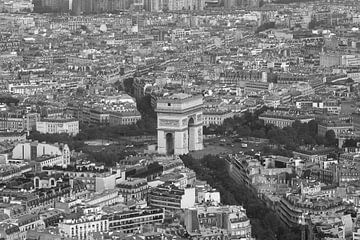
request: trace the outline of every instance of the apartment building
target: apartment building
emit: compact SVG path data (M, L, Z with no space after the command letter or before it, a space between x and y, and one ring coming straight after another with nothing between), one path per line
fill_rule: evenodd
M125 202L127 202L133 200L137 201L145 199L146 196L149 188L148 184L146 179L140 178L133 178L135 179L128 178L128 179L122 182L116 186L119 190L119 192L124 198Z
M100 193L96 193L90 196L91 197L87 199L82 202L87 206L96 206L101 208L105 206L108 206L113 205L120 202L123 202L124 199L122 195L119 194L119 190L117 189L113 189L109 190L105 190L105 191Z
M123 112L110 112L109 117L109 122L110 126L125 125L129 125L136 124L141 118L141 114L137 111L125 111Z
M21 240L25 240L26 238L27 231L32 230L40 230L45 228L45 224L43 220L40 219L40 216L37 215L27 214L18 218L15 223L19 228L20 232L19 235Z
M2 112L0 115L0 131L18 132L34 130L36 126L36 122L40 120L40 114L38 113L30 113L24 114L20 113L8 112Z
M125 233L134 233L140 231L143 227L147 225L151 225L157 223L163 223L165 214L164 209L160 208L156 208L148 207L148 208L117 212L110 214L106 216L108 220L109 224L109 231L119 231Z
M181 189L171 184L167 184L167 183L154 188L149 192L148 197L148 205L155 207L163 208L167 211L171 211L183 209L195 206L196 197L195 194L195 188L187 188Z
M276 209L278 213L280 218L283 222L289 226L293 227L298 225L303 213L307 213L313 215L317 215L325 213L332 213L339 212L345 210L345 206L342 202L343 199L332 196L327 193L323 193L322 189L315 184L311 184L314 186L308 186L306 191L303 190L300 194L291 193L281 198L279 204Z
M216 125L222 125L225 119L231 118L234 117L234 113L233 112L224 110L224 111L217 109L205 109L203 113L203 122L205 126Z
M41 133L46 134L59 134L64 133L68 134L72 136L76 136L79 132L79 121L74 119L43 119L43 120L36 122L36 130Z
M105 217L101 215L85 215L73 214L65 217L62 222L58 223L59 231L60 235L67 238L73 238L81 240L85 240L90 239L91 233L98 232L107 232L109 229L109 220Z
M245 209L241 206L213 206L199 205L195 207L185 210L185 227L189 233L193 233L199 231L200 229L216 227L225 231L231 236L231 239L251 239L251 228L250 219L247 217Z
M114 189L117 181L120 181L125 178L124 174L119 169L115 170L110 169L108 170L101 170L85 169L63 168L47 168L46 171L50 174L61 173L67 176L71 179L75 179L83 182L88 190L93 192L93 191L101 193L107 190Z
M297 114L293 114L289 112L281 111L269 111L265 112L259 116L259 119L263 120L265 124L271 124L276 126L280 128L282 128L290 126L297 120L301 122L302 123L307 123L315 119L315 115L304 115L306 114L301 115Z

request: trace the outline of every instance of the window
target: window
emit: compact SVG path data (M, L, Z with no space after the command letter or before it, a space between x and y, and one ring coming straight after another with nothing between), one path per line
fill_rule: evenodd
M171 106L171 103L168 103L168 106Z

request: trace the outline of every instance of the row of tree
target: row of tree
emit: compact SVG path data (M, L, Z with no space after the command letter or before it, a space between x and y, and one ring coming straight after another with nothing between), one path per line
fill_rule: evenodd
M212 126L204 128L204 134L217 134L221 135L232 134L236 134L240 137L253 137L270 139L271 143L274 144L284 145L288 149L292 150L295 149L301 145L324 145L332 147L337 147L337 140L334 131L330 130L323 136L318 136L318 122L314 120L307 123L302 123L299 121L295 121L291 126L280 128L270 124L265 125L264 121L259 119L257 114L245 113L244 115L226 119L221 126Z
M247 215L251 220L253 236L257 239L264 239L273 240L277 239L288 240L295 240L300 239L299 232L297 229L288 229L281 221L278 216L261 201L252 190L248 189L245 185L241 185L234 182L229 175L227 169L225 159L216 156L208 155L203 158L198 160L193 158L189 155L183 155L181 157L186 167L187 167L195 171L198 179L205 181L220 192L221 196L221 201L223 204L238 205L242 205L246 208Z
M107 167L113 167L118 163L123 160L128 156L132 155L136 155L136 152L132 151L116 149L112 149L108 148L100 151L94 151L86 147L85 140L89 140L84 138L85 135L78 134L80 135L73 137L65 133L61 134L43 134L36 131L30 133L29 138L33 140L38 140L39 142L56 143L56 142L61 143L67 144L71 150L82 151L88 154L89 160L99 163L103 163ZM98 139L94 135L92 139Z
M0 103L3 103L7 105L17 105L19 103L19 99L15 98L11 96L3 95L4 96L0 96Z

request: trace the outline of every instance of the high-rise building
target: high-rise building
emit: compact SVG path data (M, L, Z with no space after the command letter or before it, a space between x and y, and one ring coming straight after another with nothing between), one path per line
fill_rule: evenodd
M227 9L239 8L254 7L259 7L259 0L224 0L224 7Z
M111 12L118 11L128 10L133 6L136 8L133 10L140 10L144 8L144 4L145 0L72 0L72 13L75 15L79 15L82 13L88 14L95 13Z
M168 0L168 10L171 11L192 10L203 10L205 6L205 0Z
M69 10L69 0L38 0L34 1L34 12L68 12Z

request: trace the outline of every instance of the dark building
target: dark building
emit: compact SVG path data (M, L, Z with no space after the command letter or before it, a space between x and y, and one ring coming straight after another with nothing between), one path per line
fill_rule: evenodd
M68 12L69 10L69 0L35 0L33 1L34 5L34 12L42 13L47 12Z

